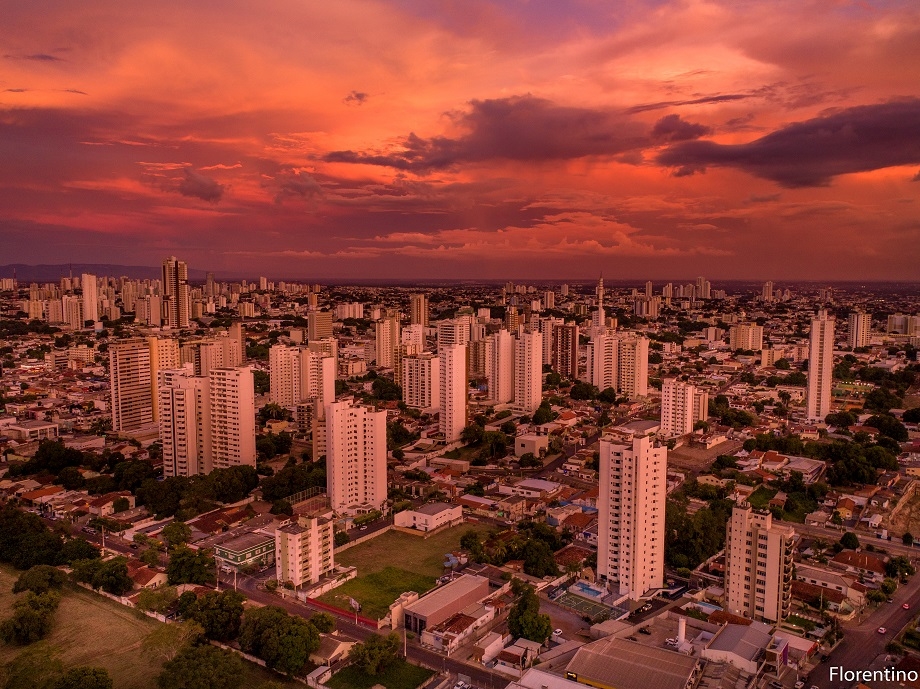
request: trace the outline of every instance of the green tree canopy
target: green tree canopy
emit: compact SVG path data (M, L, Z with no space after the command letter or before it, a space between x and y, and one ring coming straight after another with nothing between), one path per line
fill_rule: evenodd
M167 567L168 584L173 585L187 583L204 585L213 584L216 579L214 559L208 551L203 550L195 552L186 546L177 546L171 550Z
M243 661L234 653L208 645L187 647L172 659L164 663L162 672L156 680L160 689L237 689L241 686L244 675Z
M197 599L184 614L185 619L199 624L204 630L205 635L210 639L220 641L229 641L235 639L239 634L243 612L243 603L246 599L243 595L234 591L208 592Z
M552 626L549 615L539 613L539 600L533 587L528 584L518 585L513 584L515 592L520 596L511 609L508 618L508 631L514 638L523 638L541 643L545 643L552 633Z
M69 670L52 685L52 689L113 689L113 682L107 671L103 668L82 666L73 668Z

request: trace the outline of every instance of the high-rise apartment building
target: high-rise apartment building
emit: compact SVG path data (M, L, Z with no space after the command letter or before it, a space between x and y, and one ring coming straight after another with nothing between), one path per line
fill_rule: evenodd
M158 410L160 439L162 447L164 477L189 476L209 473L211 469L209 378L194 375L191 366L187 365L184 369L161 370L158 374L158 389L156 401Z
M860 347L868 347L871 339L871 331L872 319L870 314L860 310L857 310L850 313L848 317L848 335L847 344L849 348L854 349Z
M278 344L270 347L269 354L270 396L273 403L286 407L294 406L303 401L319 399L319 404L323 407L333 402L335 397L335 358L326 353L313 351L307 347L292 347Z
M157 403L160 371L180 368L180 354L178 341L174 339L151 337L147 337L147 344L150 351L151 397L153 409L154 421L158 420L159 416Z
M654 443L648 436L634 436L629 443L601 439L600 445L598 512L598 576L612 592L636 601L648 591L663 586L665 525L667 449Z
M648 338L641 336L621 336L618 345L617 379L618 383L617 388L618 392L631 399L646 396L648 392L648 350L649 342Z
M553 359L553 330L558 325L564 325L564 320L557 318L542 318L537 322L537 327L542 336L542 365L552 365Z
M758 324L740 324L733 326L729 329L729 346L732 351L740 350L749 350L758 351L763 348L763 327Z
M808 422L822 422L830 412L833 381L833 355L835 320L822 309L811 323L806 399L806 414Z
M325 411L325 441L327 464L327 487L332 509L340 514L354 514L382 508L387 497L386 474L387 469L386 424L386 411L363 405L355 405L349 400L327 404Z
M437 325L438 351L440 352L442 347L458 344L465 345L470 341L471 319L469 316L462 316L451 320L439 321Z
M602 391L609 388L618 389L617 375L618 369L618 349L619 339L612 333L605 331L596 331L592 339L587 346L587 378L590 383Z
M400 318L398 312L388 311L386 315L375 322L375 334L376 364L378 368L395 368L397 350L400 343Z
M256 466L254 381L252 368L247 366L212 369L209 374L209 410L211 441L211 461L213 469L244 465Z
M112 429L117 432L133 432L152 426L154 422L154 404L153 393L154 387L151 377L151 350L146 339L134 339L110 344L109 349L110 375L110 388L112 412Z
M568 323L561 325L556 325L552 331L552 367L559 374L572 380L578 380L578 357L579 329L576 323Z
M426 295L422 293L414 293L410 295L410 325L420 325L427 328L429 324L429 312L428 299Z
M73 329L78 330L84 328L84 303L82 299L78 297L69 295L64 295L62 299L63 320Z
M440 401L440 360L438 356L428 352L406 356L402 358L402 381L403 399L408 407L420 409L437 409Z
M531 413L537 409L542 401L543 367L543 334L538 332L525 332L520 333L514 342L514 400L513 405L515 410L527 413Z
M292 585L295 589L307 584L316 584L324 576L334 571L334 529L332 520L322 517L299 517L297 521L280 528L275 532L275 558L276 576L278 581Z
M97 321L99 317L98 306L98 290L97 279L96 275L84 273L81 277L81 281L83 308L83 316L86 321ZM80 327L82 328L84 324L81 322Z
M189 327L190 314L191 310L187 263L180 261L175 257L169 257L164 260L162 268L163 284L163 289L162 293L164 300L166 315L166 325L171 328L185 328Z
M512 401L514 397L514 384L515 342L510 332L502 329L488 337L486 341L485 366L490 400L497 404L505 404Z
M768 302L773 302L775 297L774 290L774 284L772 281L768 281L763 284L761 297L763 301Z
M606 311L604 303L605 293L602 276L600 277L597 284L595 292L596 304L596 310L593 314L592 321L592 337L606 330Z
M663 381L661 403L661 424L660 431L661 435L667 438L685 435L692 432L696 421L705 421L708 417L708 393L688 383L672 378L668 378Z
M307 320L308 324L307 331L307 336L309 342L333 337L333 313L329 311L312 311L307 314Z
M439 431L448 443L458 440L463 429L467 424L468 381L467 376L467 344L451 344L439 347L440 372L439 419Z
M734 508L727 526L725 557L725 591L727 612L757 620L778 621L786 618L790 612L793 571L793 552L796 532L793 527L785 524L773 524L771 513L756 511L750 506Z

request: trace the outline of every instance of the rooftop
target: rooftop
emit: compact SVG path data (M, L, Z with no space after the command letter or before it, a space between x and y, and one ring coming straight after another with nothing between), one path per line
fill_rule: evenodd
M657 689L684 689L698 665L698 660L670 650L645 646L622 639L608 637L581 647L567 667L567 677L597 685L615 687L619 689L646 689L651 686Z

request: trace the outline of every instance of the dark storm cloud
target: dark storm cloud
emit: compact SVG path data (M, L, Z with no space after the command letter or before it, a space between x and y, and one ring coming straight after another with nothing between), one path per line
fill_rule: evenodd
M648 111L677 106L704 104L727 102L742 100L754 97L753 94L723 94L703 97L694 99L684 100L663 101L654 103L642 104L634 106L625 111L629 114L636 114Z
M220 184L214 179L188 169L184 171L184 177L179 184L178 190L182 195L190 197L195 197L208 202L215 203L221 200L225 190L225 185Z
M712 132L711 128L703 125L686 121L676 114L671 114L663 117L657 121L651 131L651 137L657 141L673 142L693 140Z
M661 153L656 160L661 164L675 168L675 176L684 176L704 171L709 166L737 168L787 187L825 186L838 175L920 162L920 99L907 99L893 102L843 109L824 116L786 126L750 143L735 145L723 145L708 141L688 141L675 144Z
M280 203L286 198L292 197L307 198L322 195L322 188L315 178L302 171L284 170L274 179L273 183L277 190L275 197L275 202Z
M613 155L644 147L649 142L643 125L606 110L561 106L547 100L528 95L471 102L469 111L449 114L455 124L467 132L456 138L437 136L423 139L412 132L401 143L403 149L387 153L352 151L335 151L324 156L327 162L359 163L384 166L416 172L447 168L459 163L501 159L533 162L572 159L595 155Z
M8 54L4 55L4 59L23 60L45 62L50 62L63 61L63 59L52 55L41 53L36 54L22 55L14 55Z
M349 94L343 101L347 104L361 105L367 101L368 95L367 93L357 91L353 90Z

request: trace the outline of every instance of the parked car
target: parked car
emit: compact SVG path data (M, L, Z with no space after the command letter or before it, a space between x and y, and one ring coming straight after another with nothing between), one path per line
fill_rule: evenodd
M794 685L794 689L804 689L805 683L803 680L798 680Z
M885 634L887 633L887 629L884 627L880 627L877 629L877 633L881 634Z
M646 635L651 635L652 633L648 626L639 629L639 633Z
M564 630L556 628L552 633L552 636L555 638L562 636Z
M908 610L910 609L910 604L905 602L902 606L903 609Z

